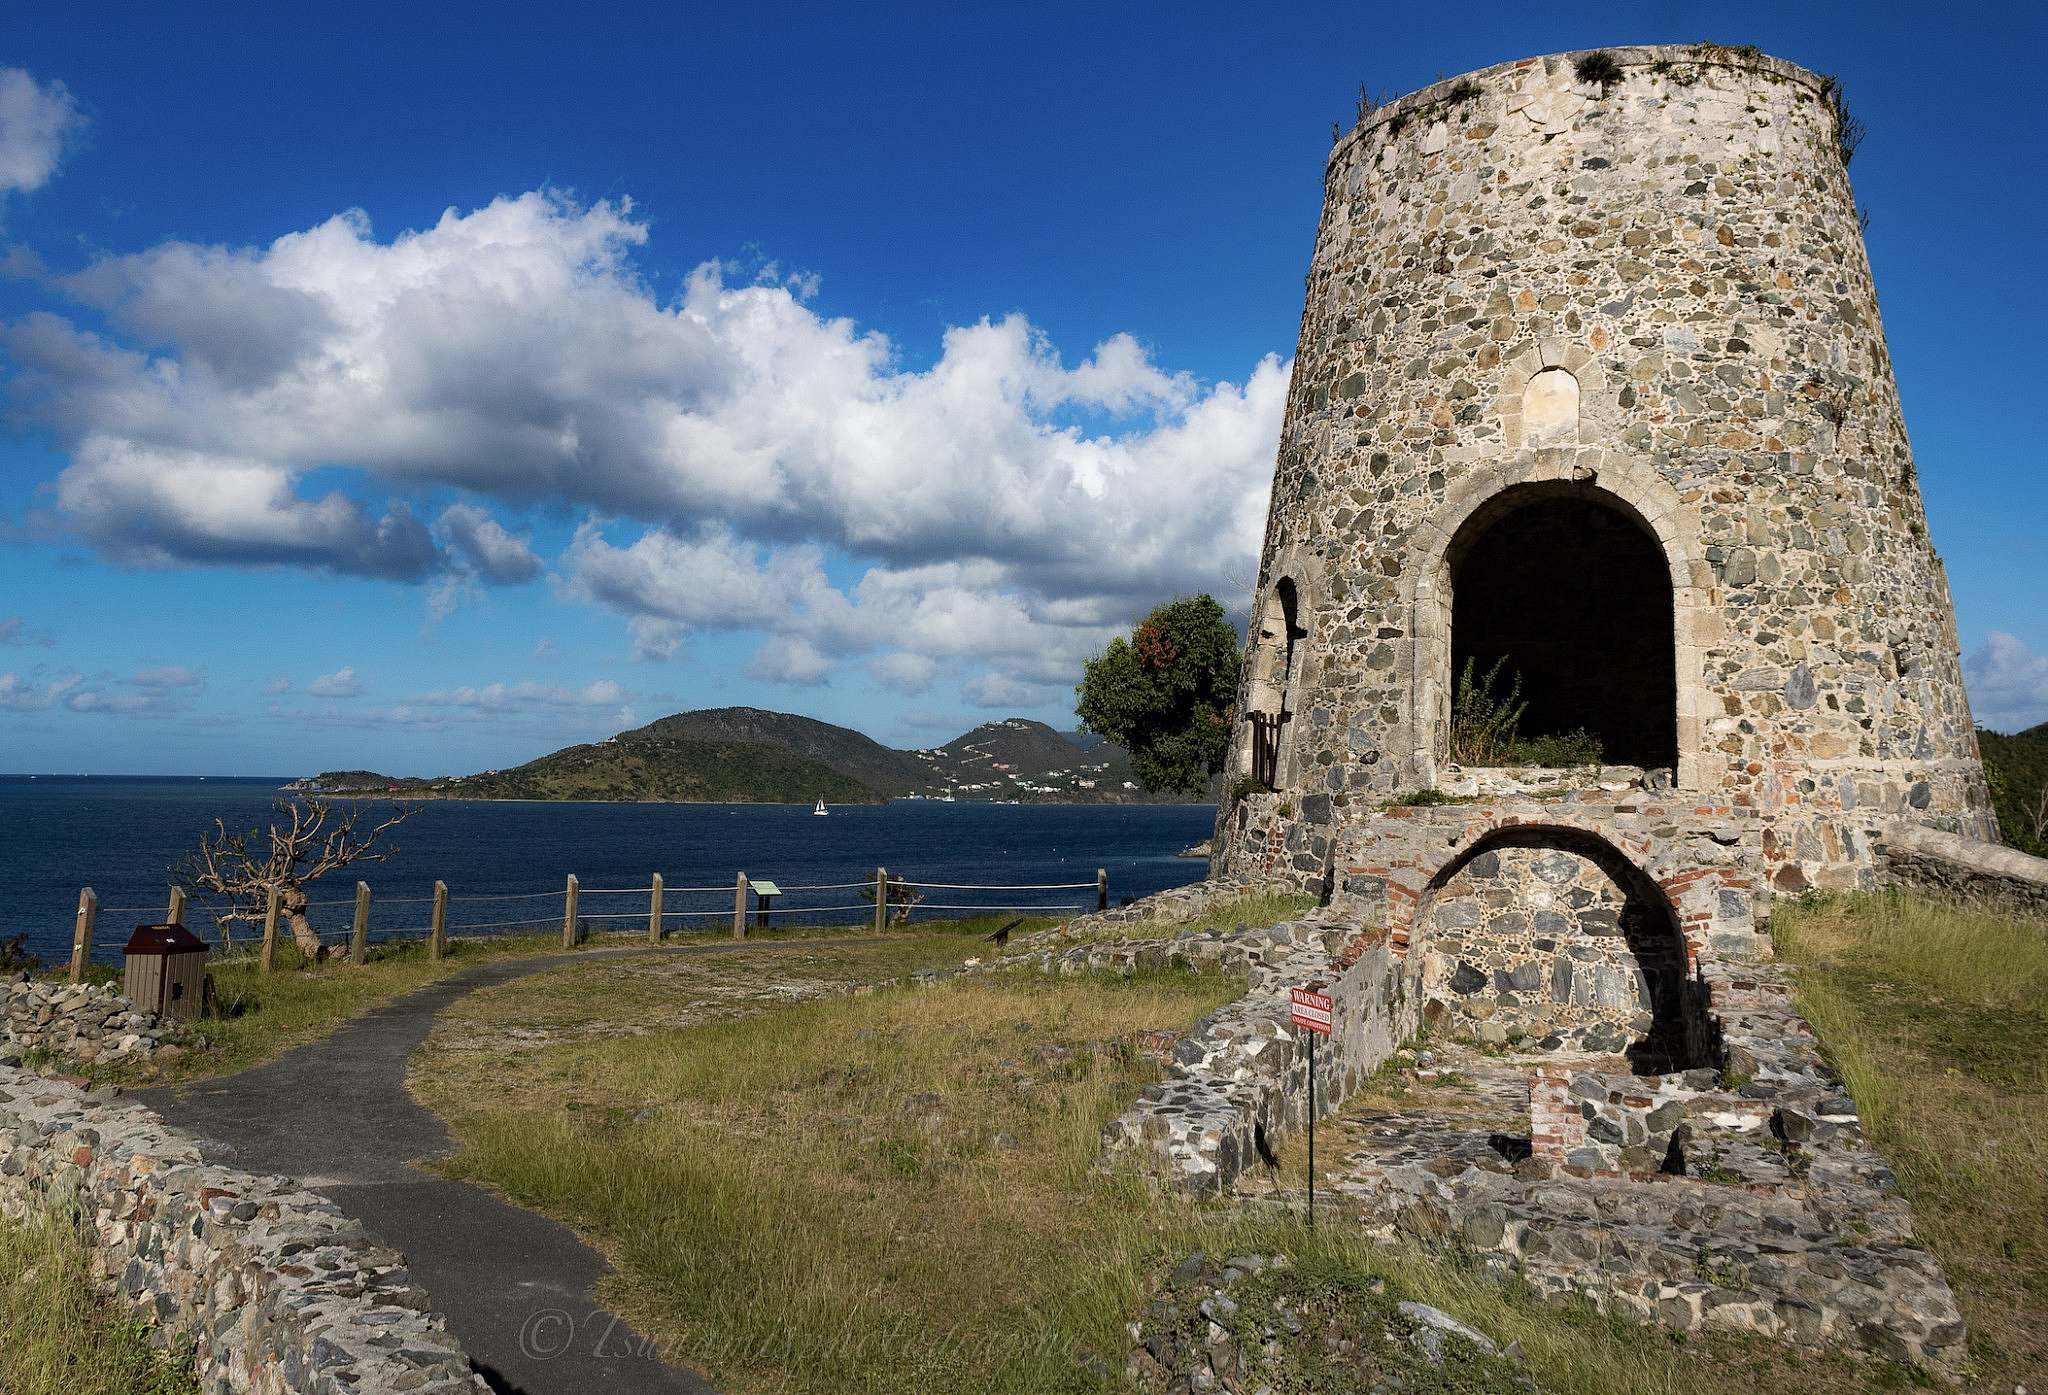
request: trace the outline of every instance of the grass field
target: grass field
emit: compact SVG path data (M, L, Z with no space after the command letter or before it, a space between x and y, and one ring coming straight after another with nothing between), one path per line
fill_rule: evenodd
M1916 1235L1943 1263L1970 1327L1971 1388L2007 1395L2018 1385L2048 1391L2048 925L1887 895L1865 895L1780 906L1771 919L1779 954L1801 968L1801 1005L1859 1104L1870 1132L1915 1207Z
M198 1395L188 1358L151 1347L139 1322L120 1314L95 1291L85 1249L75 1231L51 1218L19 1222L0 1217L0 1390L9 1395Z

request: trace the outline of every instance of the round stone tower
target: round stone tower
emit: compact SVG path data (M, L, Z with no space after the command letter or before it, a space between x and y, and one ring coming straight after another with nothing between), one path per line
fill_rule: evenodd
M1753 50L1703 46L1613 49L1524 60L1441 82L1374 110L1333 148L1273 490L1216 853L1219 872L1328 876L1337 832L1413 792L1535 799L1574 784L1741 815L1760 875L1779 890L1870 881L1870 833L1901 819L1995 837L1943 570L1930 544L1850 182L1837 93L1831 81ZM1461 675L1495 673L1498 697L1519 677L1523 737L1586 732L1600 741L1607 768L1594 775L1504 769L1454 716Z

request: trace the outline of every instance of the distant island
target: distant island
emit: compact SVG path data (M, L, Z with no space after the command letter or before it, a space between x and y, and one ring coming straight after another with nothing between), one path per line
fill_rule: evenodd
M985 724L938 748L893 750L856 731L793 714L733 707L678 713L601 741L568 747L510 769L426 778L395 776L367 770L329 771L290 783L292 791L358 797L737 803L879 803L898 798L1045 803L1140 803L1203 802L1150 794L1138 787L1127 752L1085 732L1062 733L1039 721L1011 718Z

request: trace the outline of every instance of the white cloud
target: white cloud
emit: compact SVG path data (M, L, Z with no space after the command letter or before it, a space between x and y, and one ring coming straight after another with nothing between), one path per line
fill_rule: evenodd
M541 563L527 538L513 536L481 507L468 503L459 503L446 508L437 525L459 563L489 581L502 584L513 584L529 580L539 572Z
M632 259L649 234L627 205L532 192L380 242L357 212L252 249L174 243L97 263L52 283L104 317L103 333L44 312L6 327L17 419L47 427L70 451L55 491L58 517L107 556L139 565L272 563L415 581L442 574L513 583L536 575L540 559L492 510L565 505L590 517L564 559L564 588L628 616L639 657L667 657L692 627L763 631L781 655L906 654L1028 681L1071 680L1079 659L1159 600L1254 572L1289 366L1268 355L1239 383L1204 384L1159 366L1132 335L1116 334L1070 364L1022 314L949 328L930 366L907 368L887 338L815 311L802 278L749 280L706 262L671 297L644 284ZM463 495L428 527L406 501L450 488ZM306 485L314 470L341 483L320 493Z
M169 710L165 694L159 692L137 693L110 693L96 689L86 689L72 693L65 698L64 705L71 710L82 713L117 715L131 715L150 714Z
M624 689L614 680L595 680L575 690L528 680L512 683L497 682L479 687L468 686L420 694L408 700L409 705L425 707L457 707L493 711L503 711L521 707L607 707L620 704L626 696Z
M0 672L0 710L23 712L44 710L50 707L79 684L82 678L75 673L59 675L53 678L24 678L15 672Z
M833 661L808 641L799 637L776 635L766 641L750 659L746 669L749 676L766 681L803 686L812 686L822 683L832 670Z
M1048 696L1044 686L1019 681L999 674L987 673L977 675L964 682L961 690L963 699L975 706L983 709L1028 707L1046 701Z
M62 81L39 84L25 69L0 67L0 196L10 192L30 192L39 188L53 176L67 145L84 124L84 116Z
M2017 731L2048 721L2048 655L2035 654L2023 640L2008 632L1990 631L1983 646L1972 652L1965 661L1964 672L1973 714L1980 723L1994 730Z
M317 677L306 685L305 691L308 695L321 698L348 699L361 696L363 688L357 677L353 666L345 666L335 672Z
M290 692L293 686L291 678L287 675L274 675L262 688L263 695L274 697L281 696Z
M30 627L22 615L0 616L0 645L28 647L51 647L54 643L54 637L46 631Z
M870 662L869 670L876 680L885 686L908 695L918 695L928 690L937 678L937 664L929 655L897 651L879 656Z
M203 688L207 681L205 669L179 665L164 665L139 671L130 678L131 685L145 689L163 691L187 688Z
M681 623L644 614L637 614L630 617L628 628L631 637L635 659L645 662L662 662L673 658L681 648L684 632Z

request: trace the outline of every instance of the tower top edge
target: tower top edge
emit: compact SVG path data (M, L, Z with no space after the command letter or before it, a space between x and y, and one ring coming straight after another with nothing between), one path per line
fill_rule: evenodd
M1772 79L1799 83L1825 98L1835 80L1749 46L1727 46L1703 42L1686 44L1637 45L1571 50L1507 61L1439 79L1372 110L1368 117L1344 133L1331 149L1325 168L1333 168L1372 132L1398 119L1403 122L1448 98L1461 84L1474 83L1484 86L1485 80L1539 67L1577 66L1579 61L1597 52L1606 52L1621 69L1669 66L1716 67L1752 72Z

